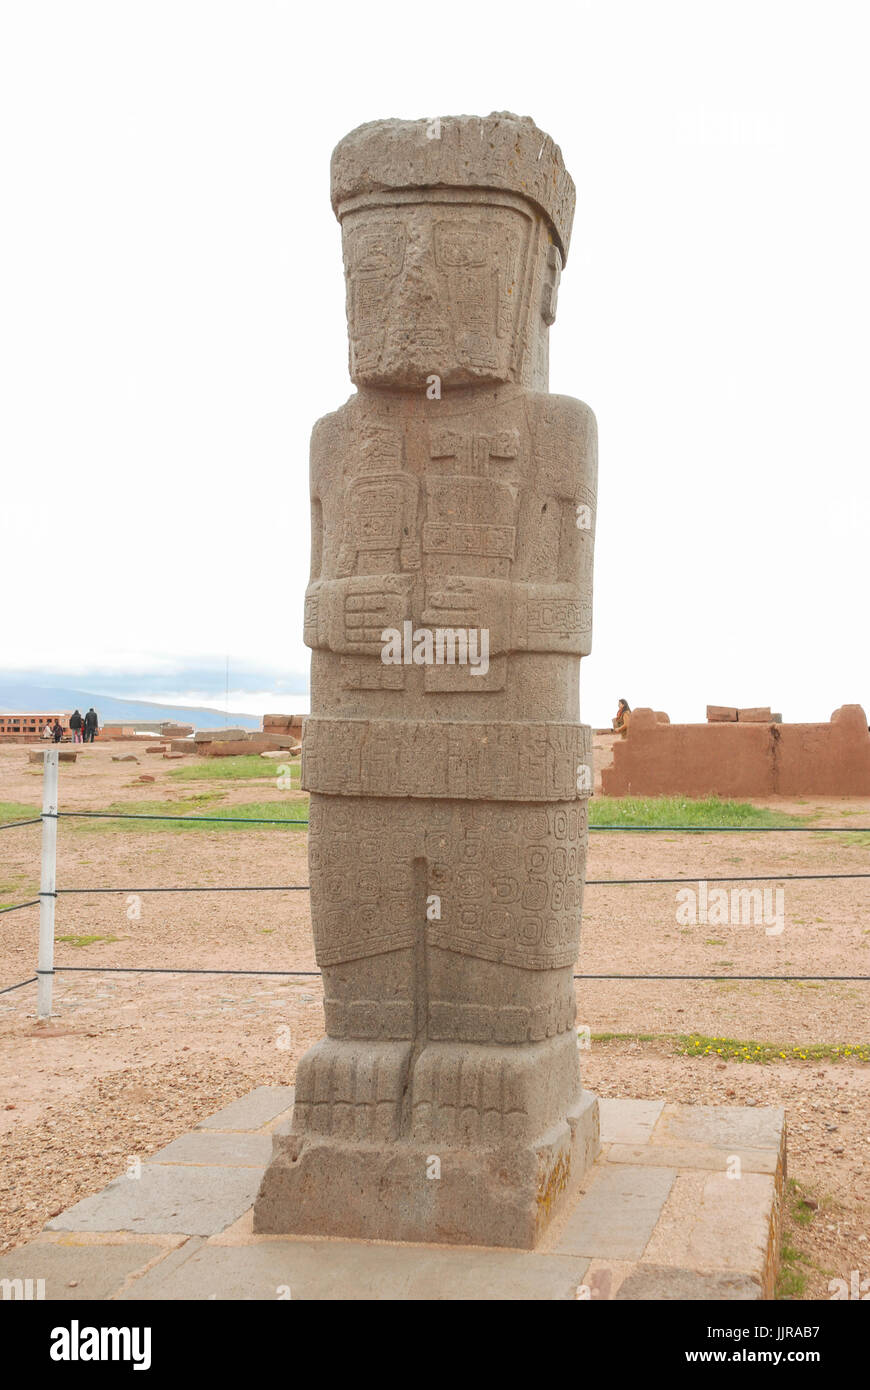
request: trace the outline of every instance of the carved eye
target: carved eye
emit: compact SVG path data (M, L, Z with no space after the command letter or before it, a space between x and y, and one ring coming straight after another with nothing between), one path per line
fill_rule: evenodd
M437 225L435 238L436 256L437 263L446 268L463 268L486 265L488 244L484 234L473 228L456 228L444 223Z
M394 275L401 269L404 253L404 234L401 229L394 227L384 227L357 233L352 240L350 259L352 269L363 274Z

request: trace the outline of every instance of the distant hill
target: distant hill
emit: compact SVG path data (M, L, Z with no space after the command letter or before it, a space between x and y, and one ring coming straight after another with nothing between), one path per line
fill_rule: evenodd
M0 674L0 710L7 712L51 712L78 708L83 711L93 705L102 723L118 723L133 724L138 720L149 722L168 720L192 724L202 729L220 728L227 724L253 730L260 729L260 717L204 707L200 708L128 699L104 695L92 690L84 690L71 686L44 686Z

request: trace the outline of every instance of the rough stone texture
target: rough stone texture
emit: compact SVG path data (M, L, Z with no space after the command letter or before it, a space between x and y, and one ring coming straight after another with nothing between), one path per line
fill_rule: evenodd
M779 1158L776 1150L734 1146L727 1151L713 1146L680 1141L672 1144L662 1143L636 1144L611 1143L607 1152L608 1164L646 1165L703 1169L725 1171L736 1157L745 1171L773 1174L778 1172Z
M658 1167L608 1166L596 1170L590 1185L568 1219L554 1247L555 1254L585 1255L618 1260L638 1259L643 1255L677 1175L675 1170Z
M706 708L706 717L708 722L737 722L738 712L736 707L723 707L708 705Z
M116 1180L101 1192L79 1202L46 1225L49 1231L101 1232L130 1231L146 1234L167 1233L210 1235L222 1230L246 1211L256 1193L261 1170L255 1167L195 1166L145 1163L138 1178L124 1176Z
M834 796L870 796L870 734L864 709L858 705L845 705L833 713L830 723L790 724L742 719L682 725L660 723L651 709L634 709L627 738L616 742L612 765L602 771L602 785L605 795L664 795L761 797L817 795Z
M739 1148L764 1149L775 1152L785 1145L785 1111L779 1106L742 1107L696 1106L690 1107L673 1103L665 1105L652 1132L651 1144L693 1143L724 1148L733 1151Z
M271 1154L272 1142L269 1134L218 1133L202 1131L182 1136L148 1159L147 1163L162 1164L169 1163L264 1168Z
M265 733L285 734L293 734L295 741L301 741L304 718L302 714L264 714L262 720L262 728Z
M643 1253L650 1263L709 1271L743 1272L756 1269L761 1272L762 1297L772 1297L781 1222L781 1192L775 1175L745 1172L731 1177L727 1173L682 1172L677 1176L661 1213L661 1217ZM661 1169L638 1170L658 1173Z
M290 1086L261 1086L202 1121L197 1127L198 1130L207 1130L253 1132L260 1129L287 1111L294 1103L295 1088Z
M234 1247L205 1245L169 1270L164 1262L137 1281L121 1298L158 1300L263 1299L366 1301L467 1300L573 1300L590 1263L584 1259L554 1259L516 1251L456 1250L392 1246L373 1247L347 1242L271 1241L255 1246Z
M603 1099L599 1102L601 1144L643 1145L648 1141L662 1113L664 1100L645 1101L641 1100Z
M533 1246L556 1209L569 1198L597 1146L596 1104L581 1091L573 983L585 866L591 737L579 720L579 662L590 649L596 462L595 417L579 400L548 395L548 338L573 215L574 189L557 148L528 118L501 115L376 122L350 133L332 155L332 194L343 237L352 377L358 394L315 426L311 449L312 567L305 609L305 640L312 649L312 713L304 725L302 785L310 792L310 883L315 950L323 973L327 1035L300 1062L292 1134L280 1135L255 1208L256 1230ZM488 638L488 667L424 658L391 664L382 659L387 628L403 635L449 629Z
M42 1296L47 1300L103 1300L109 1298L132 1275L145 1269L151 1262L166 1254L165 1247L146 1243L126 1243L114 1245L87 1245L73 1240L62 1244L38 1239L0 1257L0 1281L12 1281L0 1296L3 1300ZM19 1280L33 1282L30 1290L24 1285L20 1290L14 1283Z
M728 1301L732 1300L753 1301L762 1298L761 1285L749 1275L705 1272L668 1266L661 1266L641 1262L622 1283L614 1296L617 1301L653 1300L658 1301Z

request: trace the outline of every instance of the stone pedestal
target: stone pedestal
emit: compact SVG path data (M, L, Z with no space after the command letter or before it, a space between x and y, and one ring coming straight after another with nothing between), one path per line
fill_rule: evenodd
M294 1233L415 1242L534 1248L555 1211L576 1196L579 1181L599 1152L598 1102L589 1092L581 1092L575 1105L558 1122L538 1134L485 1144L472 1134L445 1142L412 1134L388 1142L295 1132L292 1123L273 1137L273 1156L257 1197L255 1227L260 1234ZM527 1058L528 1063L543 1063L542 1056Z

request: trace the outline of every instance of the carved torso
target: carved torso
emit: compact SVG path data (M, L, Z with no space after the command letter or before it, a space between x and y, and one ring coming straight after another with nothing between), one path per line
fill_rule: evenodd
M464 393L461 405L368 392L317 424L312 444L311 479L314 534L312 576L306 599L306 642L315 649L312 705L319 715L335 713L388 717L397 704L390 694L401 692L401 717L464 719L576 719L576 681L552 681L552 666L574 666L590 645L596 463L594 419L582 402L515 389ZM410 621L416 629L487 629L490 667L483 676L466 665L395 665L382 662L383 631ZM426 697L455 696L446 704Z

